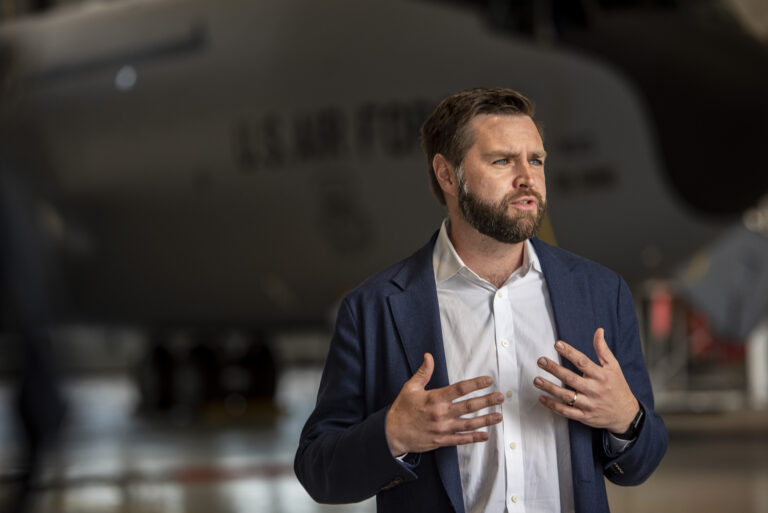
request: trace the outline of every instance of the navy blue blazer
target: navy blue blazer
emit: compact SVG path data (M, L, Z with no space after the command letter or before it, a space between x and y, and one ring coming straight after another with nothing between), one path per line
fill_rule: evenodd
M378 512L464 512L456 447L446 447L419 454L409 454L404 463L392 457L385 437L385 415L403 385L421 365L425 351L434 355L435 369L427 388L437 388L449 385L432 260L436 233L429 243L408 258L372 276L342 301L318 394L316 407L303 429L294 464L296 475L314 500L325 503L359 502L376 494ZM607 343L615 355L632 390L647 414L636 443L616 458L607 458L603 446L603 431L569 420L575 511L583 513L609 513L603 476L620 485L635 485L645 481L660 462L666 450L667 434L662 419L654 412L652 390L642 355L633 301L625 282L615 273L599 265L532 238L548 286L558 336L598 362L592 342L595 329L603 326ZM575 371L569 361L563 364Z

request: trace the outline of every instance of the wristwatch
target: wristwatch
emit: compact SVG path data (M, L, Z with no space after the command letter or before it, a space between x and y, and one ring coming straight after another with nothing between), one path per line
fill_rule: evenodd
M629 428L623 433L618 434L614 433L614 436L620 439L625 440L631 440L635 439L638 435L642 426L645 414L644 410L641 405L638 412L630 424Z

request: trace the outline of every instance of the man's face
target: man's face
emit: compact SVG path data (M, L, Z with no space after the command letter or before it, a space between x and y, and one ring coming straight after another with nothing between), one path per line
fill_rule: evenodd
M545 151L538 130L529 116L481 115L471 120L469 128L474 141L457 170L459 188L458 195L458 205L465 220L479 232L504 243L519 243L535 235L543 219L546 208L546 190L544 172Z

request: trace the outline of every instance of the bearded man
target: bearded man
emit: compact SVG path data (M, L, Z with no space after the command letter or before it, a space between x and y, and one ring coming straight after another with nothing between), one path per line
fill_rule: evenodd
M421 137L434 193L449 215L432 239L412 256L374 275L343 299L314 410L303 430L295 461L296 475L315 501L333 503L355 502L376 495L378 512L569 512L592 513L609 512L603 476L620 485L639 485L656 469L666 449L667 435L662 419L654 412L652 391L642 356L632 297L624 281L612 271L534 238L546 210L545 152L529 99L510 89L470 89L444 99L422 126Z

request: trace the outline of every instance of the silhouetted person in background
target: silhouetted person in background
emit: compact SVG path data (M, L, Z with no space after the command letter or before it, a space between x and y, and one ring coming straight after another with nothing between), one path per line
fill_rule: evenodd
M0 153L0 295L2 299L0 331L11 346L5 348L14 358L15 396L22 441L20 471L7 504L1 505L5 512L28 512L31 502L31 493L45 451L54 442L63 418L65 406L59 388L59 380L51 354L44 267L37 236L38 232L33 213L34 207L33 197L20 181L22 176Z

